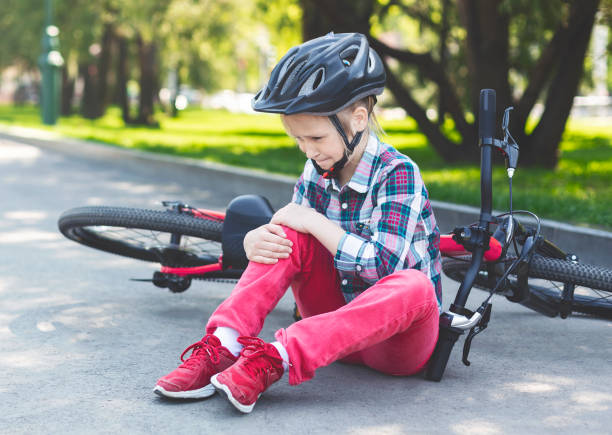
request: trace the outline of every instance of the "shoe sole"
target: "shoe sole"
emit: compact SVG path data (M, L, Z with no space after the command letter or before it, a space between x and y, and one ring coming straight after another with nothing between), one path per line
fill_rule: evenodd
M165 390L162 386L158 385L154 386L153 392L158 395L166 398L179 399L200 399L207 398L211 396L216 393L215 387L209 384L197 390L177 391L169 391Z
M254 407L256 402L250 405L245 405L237 401L233 396L229 388L224 384L217 380L218 373L217 375L212 376L210 380L212 385L220 392L225 394L232 405L241 412L246 414L251 412ZM259 397L261 394L257 396Z

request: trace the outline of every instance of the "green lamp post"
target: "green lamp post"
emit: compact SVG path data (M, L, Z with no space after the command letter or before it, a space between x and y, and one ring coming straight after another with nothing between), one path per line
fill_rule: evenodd
M42 40L42 53L39 58L39 66L42 72L41 103L42 120L44 124L53 125L56 123L58 117L60 96L60 81L61 79L60 70L64 63L64 59L59 51L59 29L52 24L52 0L46 0L46 20Z

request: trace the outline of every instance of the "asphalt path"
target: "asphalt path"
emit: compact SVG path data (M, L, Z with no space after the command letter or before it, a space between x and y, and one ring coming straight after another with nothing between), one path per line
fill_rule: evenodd
M149 278L154 266L92 250L64 239L57 230L57 217L70 207L101 204L156 208L163 199L181 199L197 206L221 209L237 194L248 193L229 181L140 160L79 157L4 139L0 145L0 433L290 433L392 434L401 433L609 433L612 422L612 322L576 316L567 320L549 319L496 297L490 328L474 339L470 368L460 362L461 347L456 345L442 382L434 383L417 376L402 378L383 375L366 368L335 363L318 371L315 379L294 388L284 378L261 397L251 415L241 415L219 395L203 401L166 401L151 393L156 380L176 366L182 350L202 336L205 320L231 290L231 284L197 282L183 294L171 294L148 283L131 282L130 278ZM292 298L287 295L268 318L261 336L269 341L276 330L291 323ZM444 280L445 307L457 285ZM476 292L471 296L472 307L482 299L482 293Z

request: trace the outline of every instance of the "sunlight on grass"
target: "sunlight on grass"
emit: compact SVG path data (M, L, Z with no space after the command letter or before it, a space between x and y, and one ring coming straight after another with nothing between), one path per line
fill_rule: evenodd
M285 132L278 116L233 114L223 111L192 109L181 112L179 117L173 119L158 112L159 128L125 126L117 108L111 107L103 118L93 121L76 116L61 118L55 127L42 126L38 109L31 106L0 106L0 124L40 128L68 136L136 149L202 159L296 176L302 171L305 158ZM562 157L555 171L531 168L518 168L513 188L514 208L530 209L542 217L575 223L612 229L612 140L612 130L607 119L580 119L569 121L560 149ZM480 199L480 173L478 165L452 164L444 162L429 145L424 135L420 133L413 119L382 121L382 125L387 134L383 140L412 158L419 165L432 199L478 206ZM494 186L494 208L501 210L508 209L508 186L504 168L496 167L493 172Z

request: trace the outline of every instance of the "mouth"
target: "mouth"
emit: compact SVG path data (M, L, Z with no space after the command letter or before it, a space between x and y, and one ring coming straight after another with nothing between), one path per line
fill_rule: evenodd
M329 165L330 167L332 163L330 158L328 158L321 160L317 160L316 162L318 166L322 167ZM327 169L328 168L323 168L325 169Z

